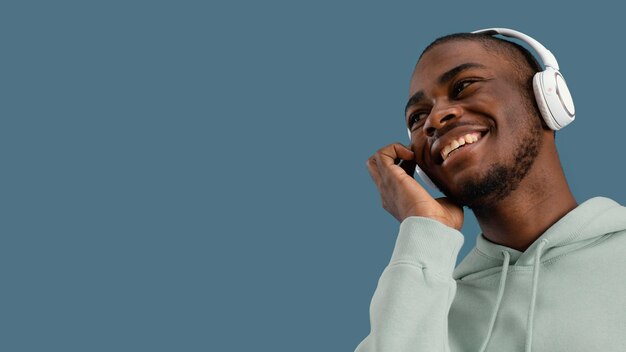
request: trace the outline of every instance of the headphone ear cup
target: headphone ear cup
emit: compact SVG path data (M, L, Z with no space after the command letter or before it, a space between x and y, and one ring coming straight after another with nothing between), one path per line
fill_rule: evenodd
M548 66L544 71L536 73L533 79L533 88L537 104L544 120L549 127L553 130L558 130L564 127L573 121L575 117L575 110L572 97L564 79L560 72Z
M556 129L551 114L549 110L543 94L541 83L542 78L541 76L543 72L539 72L534 75L533 80L533 89L535 97L536 102L543 119L550 129L554 130Z

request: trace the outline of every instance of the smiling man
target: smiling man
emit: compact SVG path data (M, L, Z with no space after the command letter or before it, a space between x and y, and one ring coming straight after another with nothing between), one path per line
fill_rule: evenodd
M383 207L402 223L390 263L383 272L371 303L371 332L357 347L356 351L621 351L626 349L626 276L621 272L626 264L626 209L608 198L597 197L578 204L569 188L559 160L555 142L554 122L544 116L550 113L533 87L533 76L543 69L528 51L521 46L487 33L462 33L439 38L424 50L413 73L406 110L406 122L412 141L408 148L397 142L382 148L367 160L367 167L380 193ZM457 256L464 239L461 232L464 205L474 212L482 231L472 252L454 269ZM447 197L435 199L411 176L415 163ZM567 89L557 70L557 89L548 88L546 94L562 94ZM408 168L397 165L398 158L409 162ZM571 102L561 97L566 113Z

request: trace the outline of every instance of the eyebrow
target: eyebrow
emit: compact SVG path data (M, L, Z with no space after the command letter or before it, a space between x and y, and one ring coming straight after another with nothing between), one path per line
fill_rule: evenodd
M484 65L470 62L459 65L451 69L440 75L437 81L439 85L444 85L451 81L455 76L464 71L469 69L476 68L487 68ZM409 108L413 105L415 105L425 98L425 93L422 91L418 91L410 97L405 107L405 115Z

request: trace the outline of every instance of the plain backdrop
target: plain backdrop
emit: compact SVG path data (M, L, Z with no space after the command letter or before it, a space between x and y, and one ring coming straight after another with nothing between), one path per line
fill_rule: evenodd
M579 203L598 194L626 204L623 177L624 84L623 9L616 3L497 2L345 1L85 1L19 2L0 4L1 59L0 148L2 166L0 268L0 350L15 351L352 351L369 332L369 305L379 277L390 258L400 224L381 208L379 196L365 166L366 159L380 147L393 142L408 142L402 116L410 75L420 51L437 36L495 26L514 28L535 37L556 55L577 107L576 122L557 134L557 143L568 180ZM479 231L471 212L466 212L464 257Z

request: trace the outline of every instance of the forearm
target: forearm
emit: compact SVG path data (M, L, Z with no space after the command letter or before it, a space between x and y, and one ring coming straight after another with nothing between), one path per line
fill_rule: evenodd
M370 306L370 314L371 332L355 350L359 352L448 351L448 314L456 289L456 285L452 275L458 252L463 242L463 236L459 232L436 221L419 217L411 217L402 222L392 257L390 262L381 275Z

